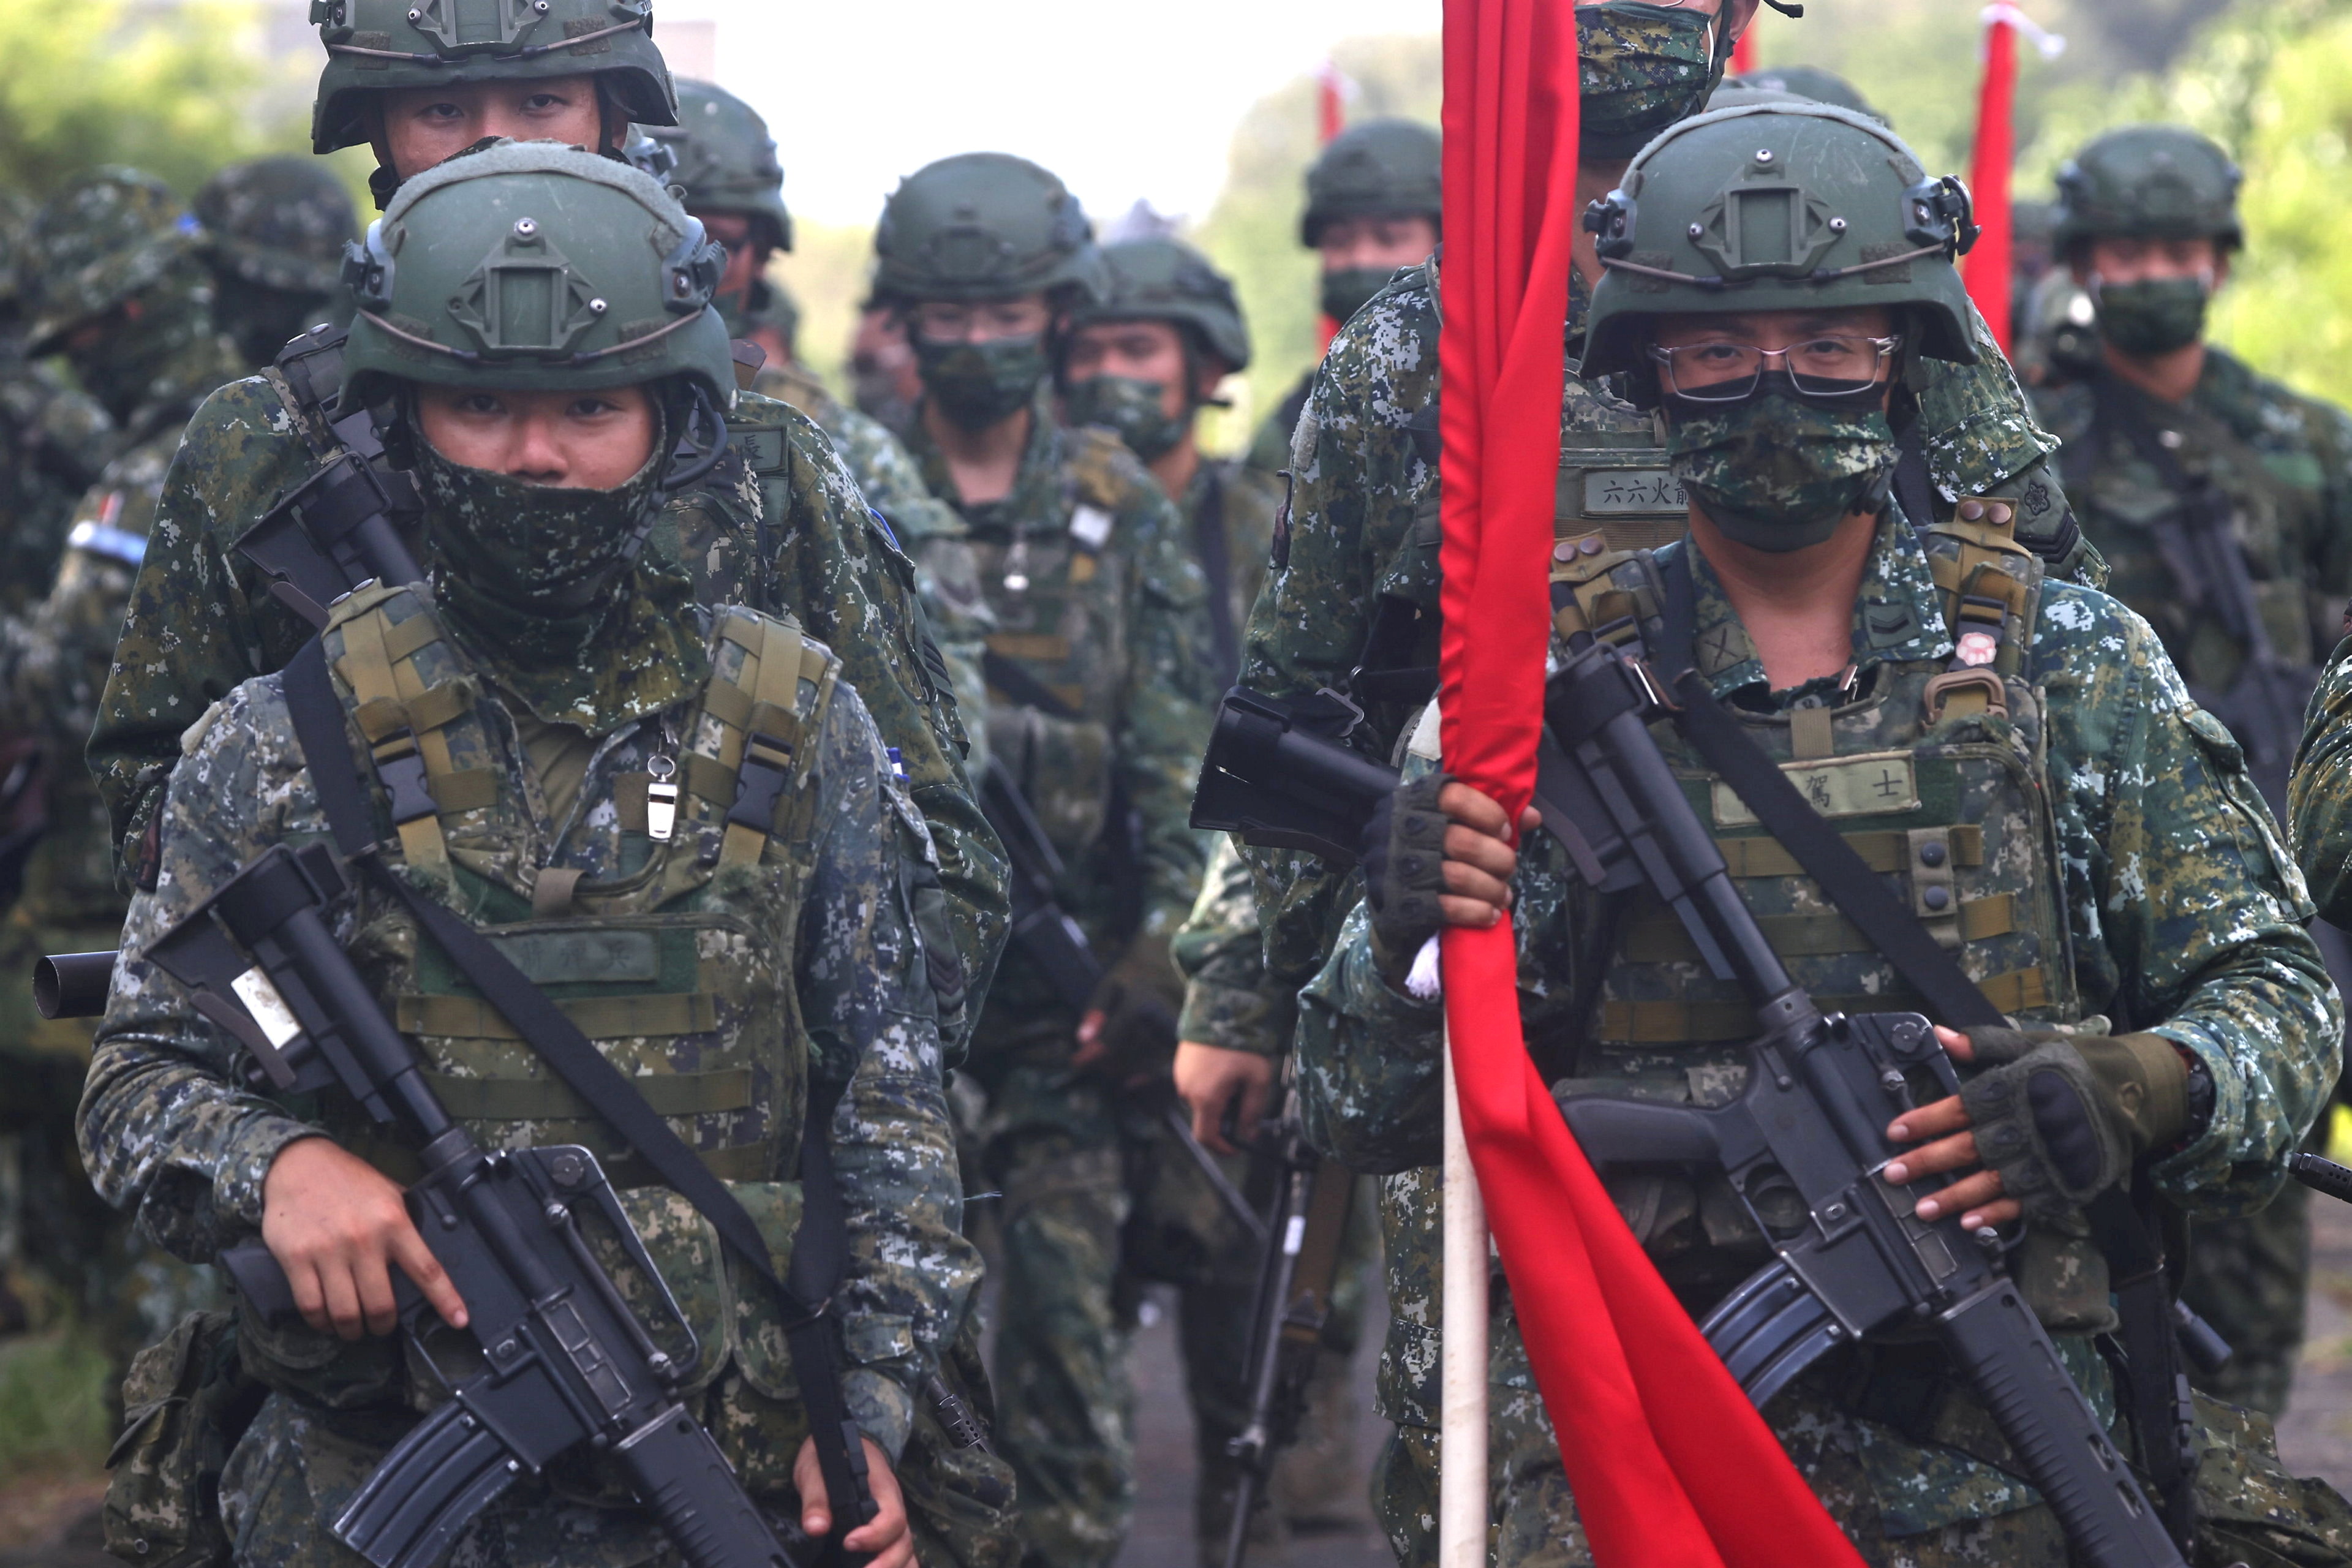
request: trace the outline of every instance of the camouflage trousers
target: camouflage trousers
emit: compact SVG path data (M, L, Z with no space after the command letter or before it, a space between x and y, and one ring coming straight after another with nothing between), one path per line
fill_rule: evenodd
M1024 1563L1045 1568L1103 1568L1116 1557L1128 1531L1134 1506L1134 1395L1129 1366L1130 1335L1117 1301L1121 1236L1129 1210L1118 1117L1104 1093L1063 1070L1021 1065L992 1073L978 1069L989 1093L979 1158L985 1178L1002 1193L998 1227L996 1342L992 1371L999 1412L998 1446L1014 1469L1020 1500Z
M2193 1226L2181 1299L2231 1344L2231 1357L2217 1373L2208 1373L2191 1368L2191 1384L2215 1398L2277 1417L2286 1408L2304 1337L2311 1259L2308 1189L2290 1180L2267 1206L2253 1214Z

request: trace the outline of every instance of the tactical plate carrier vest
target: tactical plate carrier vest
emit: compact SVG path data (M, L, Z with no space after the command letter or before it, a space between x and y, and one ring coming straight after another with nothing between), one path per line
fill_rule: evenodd
M1922 538L1958 653L1951 658L1877 662L1832 704L1767 714L1727 707L1872 868L1896 879L1898 897L2002 1013L2028 1026L2072 1023L2081 1016L2062 893L2053 807L2043 777L2045 695L2021 678L2038 606L2044 563L1998 523L1954 521L1931 526ZM1678 920L1645 889L1609 911L1609 954L1576 1043L1553 1057L1574 1075L1563 1087L1701 1103L1727 1102L1744 1088L1755 1016L1734 984L1713 978ZM1710 824L1735 882L1787 969L1825 1012L1924 1010L1923 1001L1669 722L1651 726L1700 819ZM1703 1308L1770 1257L1727 1182L1620 1172L1609 1183L1633 1227L1687 1303ZM1557 630L1625 640L1661 614L1644 563L1596 533L1556 545L1552 575ZM2104 1264L2078 1224L2032 1229L2015 1268L2049 1328L2079 1332L2112 1327Z
M435 882L577 1024L744 1205L780 1263L789 1257L803 1209L795 1174L809 1090L807 1045L793 978L818 790L811 770L838 664L794 625L736 607L718 611L709 638L712 679L678 724L674 808L649 773L619 775L611 804L622 831L622 868L606 880L564 882L560 914L540 914L502 857L520 806L507 743L478 707L483 682L414 587L371 586L336 605L323 637L336 690L371 753L404 863ZM429 1082L446 1108L486 1149L579 1143L598 1155L701 1347L688 1392L708 1387L730 1365L749 1386L722 1391L739 1421L803 1425L773 1294L722 1251L710 1226L631 1153L395 903L364 895L351 951L427 1062ZM395 1369L369 1344L338 1351L334 1398L317 1386L319 1337L297 1327L272 1358L308 1366L304 1392L323 1403L352 1404L352 1373L396 1395ZM347 1106L327 1111L330 1131L397 1181L415 1174L414 1158ZM666 1321L657 1289L619 1268L625 1291L642 1290L640 1318L682 1364L691 1350ZM797 1439L770 1454L742 1428L713 1427L738 1465L787 1466ZM412 1355L406 1379L412 1402L430 1407L442 1380ZM675 809L675 826L662 839L649 833L652 814ZM744 1479L760 1489L788 1484L782 1471Z

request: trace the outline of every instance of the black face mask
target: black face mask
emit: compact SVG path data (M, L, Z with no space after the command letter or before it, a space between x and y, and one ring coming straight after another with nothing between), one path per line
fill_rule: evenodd
M659 503L660 481L668 464L672 417L665 408L657 421L653 454L635 474L613 489L558 488L530 483L452 462L420 436L415 439L415 470L426 506L426 535L445 582L453 578L491 618L558 619L588 613L605 598L635 559Z
M1027 405L1050 370L1044 334L1034 333L1019 337L940 343L916 337L912 339L927 395L957 425L972 431L995 426Z
M1318 300L1324 315L1343 325L1389 283L1396 269L1383 267L1361 267L1328 269L1322 273Z
M2204 331L2211 289L2206 278L2193 276L2149 279L2126 283L2097 283L2095 289L2097 331L2103 339L2123 353L2137 356L2163 355L2198 342Z

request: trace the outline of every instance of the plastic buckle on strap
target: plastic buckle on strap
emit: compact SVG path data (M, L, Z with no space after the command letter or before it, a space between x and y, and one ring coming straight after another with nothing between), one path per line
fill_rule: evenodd
M743 759L739 768L736 795L726 818L729 823L765 833L773 823L776 805L787 779L793 749L775 736L761 732L747 737Z
M414 731L404 728L388 736L372 750L378 775L389 794L392 816L396 826L404 826L414 820L436 815L437 807L428 788L426 771Z

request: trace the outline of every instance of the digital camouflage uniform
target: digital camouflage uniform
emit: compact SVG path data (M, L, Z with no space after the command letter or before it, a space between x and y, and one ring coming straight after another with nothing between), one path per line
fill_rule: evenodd
M1253 618L1245 684L1276 696L1304 695L1328 685L1365 700L1369 750L1392 757L1414 708L1396 686L1352 679L1359 665L1423 670L1434 683L1438 595L1436 266L1403 272L1335 341L1293 445L1293 504L1276 544L1276 574ZM2015 382L1980 321L1973 322L1979 364L1926 363L1918 431L1938 509L1973 492L2012 498L2021 539L2061 557L2055 571L2096 574L2100 563L2081 545L2048 457L2056 443L2034 424ZM1564 387L1559 530L1564 535L1604 529L1617 543L1651 544L1681 532L1686 500L1669 472L1654 417L1571 374ZM1434 1371L1435 1191L1425 1173L1393 1177L1383 1189L1383 1237L1391 1320L1385 1365ZM1250 851L1269 899L1268 968L1277 980L1311 978L1336 934L1336 910L1357 898L1354 880L1334 877L1307 857ZM1545 1440L1528 1436L1530 1394L1495 1405L1496 1452L1541 1453ZM1427 1449L1415 1426L1434 1410L1400 1405L1391 1393L1383 1411L1404 1424L1390 1459ZM1580 275L1570 275L1570 331L1580 331L1588 299ZM1382 1489L1399 1499L1411 1489L1405 1472L1391 1472ZM1388 647L1367 648L1377 621Z
M0 194L0 611L22 612L37 603L54 574L75 503L96 479L111 446L113 420L95 400L69 387L48 365L34 361L25 351L26 317L39 269L30 249L34 204L16 193Z
M1301 216L1300 242L1311 250L1318 245L1326 224L1341 218L1422 216L1436 226L1442 223L1442 142L1434 128L1399 119L1374 119L1348 128L1323 147L1305 175L1306 204ZM1288 468L1290 436L1313 388L1315 372L1311 369L1281 399L1254 434L1244 459L1251 468L1272 475ZM1322 273L1320 294L1321 313L1336 327L1342 326L1388 279L1372 271L1342 269Z
M1062 429L1042 386L1032 406L1033 430L1013 491L1001 501L959 508L969 539L918 543L927 561L957 550L946 571L972 572L997 624L985 647L1043 681L1080 717L1061 719L992 689L985 723L992 763L1012 772L1068 868L1058 900L1100 952L1147 973L1189 909L1202 868L1202 843L1187 823L1213 690L1206 665L1205 589L1175 511L1137 462L1107 431ZM1006 953L975 1032L970 1069L988 1095L981 1158L989 1181L1002 1191L1003 1291L993 1377L1003 1411L1003 1448L1015 1463L1030 1556L1057 1568L1108 1563L1124 1537L1133 1501L1132 1414L1125 1326L1115 1320L1112 1289L1129 1201L1122 1181L1121 1114L1114 1094L1068 1067L1078 1020L1017 946ZM909 446L938 494L955 494L942 460L919 426Z
M1192 1155L1164 1123L1143 1123L1129 1152L1135 1208L1128 1222L1127 1270L1139 1282L1153 1279L1178 1288L1180 1341L1196 1440L1195 1542L1204 1563L1222 1563L1238 1474L1226 1448L1246 1426L1252 1318L1263 1252L1221 1202ZM1172 238L1146 238L1106 247L1107 294L1076 314L1074 330L1138 320L1173 328L1181 339L1185 414L1169 417L1164 383L1110 374L1076 381L1066 356L1059 378L1067 412L1089 409L1149 465L1177 450L1191 430L1200 384L1247 368L1252 344L1232 285L1197 250ZM1213 683L1222 689L1237 675L1240 632L1265 579L1283 487L1271 474L1195 451L1195 467L1177 502L1192 553L1208 584ZM1340 1307L1327 1327L1328 1353L1308 1392L1310 1415L1280 1458L1271 1491L1275 1508L1260 1515L1264 1545L1278 1546L1286 1521L1320 1522L1345 1511L1358 1479L1352 1441L1355 1413L1348 1373L1370 1262L1370 1225L1352 1233ZM1171 951L1186 980L1184 1018L1206 1002L1194 966L1215 966L1223 987L1265 986L1251 875L1221 837L1201 892ZM1252 1194L1250 1160L1230 1155L1220 1162L1237 1189ZM1262 1043L1261 1055L1286 1053L1287 1034ZM1284 1009L1289 998L1273 996L1264 1005Z
M960 1204L932 1004L898 868L898 831L913 809L898 795L879 736L847 683L834 688L813 746L805 843L770 845L773 873L731 888L688 870L643 889L645 868L682 865L718 843L719 806L657 856L627 786L671 732L717 738L693 722L713 659L744 658L740 643L699 637L683 580L647 570L625 624L595 643L576 699L554 710L597 743L566 820L552 820L517 721L548 704L507 689L499 668L445 641L429 647L418 678L437 686L472 663L486 681L469 719L443 728L455 766L503 779L494 803L444 819L455 869L429 883L493 923L530 921L541 867L581 873L575 905L552 929L689 927L688 983L717 994L719 1029L711 1038L599 1037L598 1047L635 1074L680 1072L696 1063L766 1065L743 1041L791 1047L766 1095L739 1110L682 1118L681 1132L709 1159L764 1152L767 1169L726 1163L736 1191L784 1256L799 1215L793 1089L845 1090L830 1129L852 1247L839 1303L851 1367L844 1384L852 1415L895 1459L908 1437L916 1398L978 1277L978 1258L958 1235ZM158 889L135 900L121 972L87 1092L83 1145L105 1196L136 1210L142 1231L191 1260L210 1256L258 1226L263 1175L286 1142L323 1129L396 1174L415 1167L346 1107L284 1104L247 1091L234 1073L234 1046L193 1013L185 994L139 952L267 846L326 836L276 675L241 685L194 738L167 803ZM445 1395L433 1373L384 1340L350 1345L303 1328L245 1324L245 1369L272 1391L223 1476L222 1508L240 1563L349 1563L323 1530L405 1426ZM593 1119L505 1120L487 1109L467 1119L487 1145L584 1142L616 1164L616 1185L704 1346L689 1406L699 1410L754 1494L788 1494L791 1461L804 1428L765 1287L720 1253L709 1225L667 1188L632 1184L610 1133ZM454 1548L517 1563L667 1561L660 1537L598 1468L574 1458L549 1484L520 1484ZM546 1079L521 1047L454 1029L419 1038L461 1118L468 1079ZM450 983L394 959L414 932L371 954L388 982L382 1000L420 1010ZM366 948L401 918L373 889L334 912L337 934ZM339 632L379 595L354 599L328 636L331 658L347 651ZM425 602L401 590L392 616Z
M231 165L216 174L198 191L193 207L205 230L205 254L217 279L215 324L234 340L248 371L268 365L291 338L320 322L347 323L350 310L340 282L343 247L359 234L355 206L334 172L310 158L272 157Z
M29 338L36 353L56 349L79 329L135 301L140 318L66 351L81 381L106 396L118 434L117 452L75 510L45 598L0 622L0 700L6 702L6 728L40 733L46 749L47 828L26 866L23 893L0 927L0 1056L26 1182L26 1254L99 1332L118 1364L212 1290L208 1280L152 1256L91 1194L68 1136L91 1038L86 1020L40 1020L32 1005L32 968L42 954L113 947L123 914L104 806L79 761L166 468L192 409L212 387L239 370L228 342L212 329L210 277L193 251L194 232L176 197L149 177L119 168L84 176L43 208L34 237L43 280Z
M905 448L885 426L835 398L818 377L793 358L798 309L761 271L755 271L746 294L725 296L718 301L731 338L759 342L768 357L753 376L751 390L798 409L825 433L870 508L880 513L894 539L917 558L916 592L928 616L965 739L968 776L981 777L987 761L982 722L986 699L978 662L982 639L993 624L967 571L941 581L938 567L952 560L964 529L952 510L931 494ZM635 128L643 141L667 152L669 167L656 175L681 187L690 213L739 215L751 222L750 244L758 257L792 249L793 228L781 193L784 174L765 121L748 103L711 83L677 80L678 124ZM768 351L768 338L781 339L782 355Z
M2268 1199L2338 1070L2341 1012L2301 923L2310 906L2228 734L2190 702L2147 625L2096 591L2046 581L2005 721L1951 713L1923 732L1916 692L1953 655L1940 594L1906 519L1891 508L1866 568L1853 618L1854 696L1841 703L1835 679L1769 694L1752 645L1703 558L1693 556L1699 668L1717 695L1758 716L1748 732L1779 758L1790 754L1792 710L1830 706L1827 758L1907 756L1921 805L1906 813L1841 816L1850 841L1919 821L1974 822L1981 841L1954 837L1962 900L2016 887L2014 930L1962 945L1962 964L2029 1027L2103 1016L2116 1030L2153 1029L2197 1054L2218 1088L2207 1130L2151 1169L2164 1197L2200 1213L2241 1213ZM1390 1174L1383 1206L1399 1310L1381 1373L1381 1410L1401 1425L1377 1481L1401 1562L1433 1562L1437 1355L1439 1008L1391 991L1376 971L1360 906L1305 997L1299 1045L1312 1137L1343 1161ZM1764 1412L1837 1520L1874 1563L2063 1563L2063 1542L1980 1405L1924 1352L1875 1348L1826 1358ZM1514 889L1523 1012L1531 1045L1563 1092L1604 1089L1706 1104L1738 1094L1746 1068L1736 1000L1714 1026L1709 1005L1734 994L1675 942L1668 914L1644 896L1601 900L1583 891L1559 843L1540 832L1524 846ZM1500 1276L1494 1301L1495 1498L1502 1563L1589 1563ZM1617 1175L1611 1189L1663 1271L1696 1314L1769 1255L1722 1182ZM2085 1336L2114 1322L2098 1259L2062 1230L2027 1243L2028 1291L2098 1409L2114 1419L2107 1370ZM1794 976L1831 1005L1907 996L1881 957L1852 929L1825 953L1784 953ZM2210 1430L2200 1493L2210 1517L2234 1531L2261 1530L2263 1502L2230 1479L2241 1466L2274 1471L2276 1456L2223 1453ZM1738 879L1744 897L1770 921L1822 907L1818 891L1766 856ZM2352 1550L2352 1516L2332 1497L2304 1497L2288 1539L2324 1542L2329 1562ZM1751 822L1717 816L1725 840L1769 844ZM1667 726L1659 738L1686 778L1705 777ZM1426 771L1435 725L1422 725L1411 768ZM2238 1419L2205 1405L2208 1426Z
M2208 344L2198 384L2184 404L2170 405L2100 373L2036 394L2036 410L2065 445L2062 464L2084 531L2110 565L2109 590L2148 620L2192 690L2227 693L2245 656L2196 584L2184 584L2167 563L2165 532L2189 503L2137 448L2118 421L2131 418L2152 429L2184 473L2228 499L2230 535L2242 552L2276 658L2314 670L2342 633L2347 597L2352 591L2352 416L2262 376L2221 347ZM2310 1254L2306 1190L2292 1183L2262 1213L2198 1227L2181 1297L2231 1344L2232 1358L2218 1373L2196 1373L2200 1388L2275 1416L2286 1406L2303 1335ZM2112 132L2083 151L2062 184L2061 233L2071 245L2105 231L2207 228L2225 244L2235 243L2229 184L2212 179L2213 191L2181 190L2167 211L2167 169L2145 167L2152 155L2178 150L2189 176L2198 151L2226 169L2219 149L2173 127ZM2101 182L2133 184L2125 212L2109 212L2095 202Z
M375 757L386 709L413 741L433 808L400 820L373 778L367 809L393 872L507 936L505 947L741 1200L775 1259L797 1247L803 1128L827 1139L846 1224L847 1271L838 1290L848 1413L894 1458L917 1427L922 1389L961 1323L979 1259L962 1237L935 995L906 867L906 836L925 834L878 732L831 654L787 619L699 605L676 551L638 552L642 531L682 521L655 502L681 437L707 450L714 431L692 416L733 391L726 333L708 300L719 254L658 184L625 166L543 143L509 143L411 181L371 238L349 358L355 394L404 405L403 383L559 393L640 385L659 413L647 462L612 489L543 489L446 459L395 416L424 497L425 584L366 585L338 599L320 638L336 700ZM165 802L157 885L135 902L113 1005L85 1100L84 1143L101 1191L184 1258L205 1258L254 1228L271 1162L290 1140L320 1131L401 1181L415 1173L417 1151L341 1093L274 1099L249 1091L226 1040L143 950L267 847L328 836L281 676L246 681L188 731ZM789 1510L790 1465L807 1427L777 1299L461 977L383 889L357 878L328 916L388 1016L415 1041L441 1103L488 1148L583 1142L604 1162L701 1347L679 1341L644 1281L627 1281L647 1329L690 1374L685 1393L751 1491ZM221 1474L222 1521L241 1563L349 1563L326 1528L393 1439L447 1393L436 1337L346 1342L243 1315L241 1375L268 1389ZM678 1553L584 1447L481 1514L455 1550L519 1563L673 1561ZM551 257L558 288L617 306L552 342L527 290L467 292L483 254L515 266ZM754 751L774 770L770 814L744 811ZM109 1503L135 1525L163 1500L126 1480ZM650 780L679 780L673 823L659 820ZM649 311L671 314L672 331L625 336ZM630 358L599 352L651 339Z

